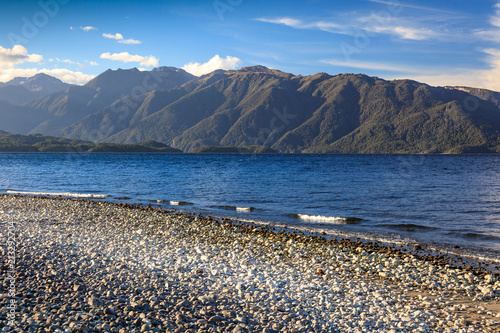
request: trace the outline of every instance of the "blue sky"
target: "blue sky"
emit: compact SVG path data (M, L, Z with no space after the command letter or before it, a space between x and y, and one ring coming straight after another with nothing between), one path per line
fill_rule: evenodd
M42 71L71 83L82 84L109 68L132 68L151 69L158 66L181 67L196 75L201 75L216 69L234 69L258 64L295 74L310 75L322 71L330 74L347 73L362 73L387 79L410 78L433 85L461 85L479 87L500 91L500 0L452 1L404 0L358 0L344 1L322 0L279 0L137 1L50 0L30 1L0 1L0 83L17 76L30 76Z

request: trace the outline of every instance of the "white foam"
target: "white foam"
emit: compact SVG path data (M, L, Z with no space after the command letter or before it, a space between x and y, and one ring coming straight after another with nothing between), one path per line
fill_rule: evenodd
M170 205L181 205L181 202L179 201L170 201Z
M348 220L346 218L342 217L323 216L319 215L298 214L297 213L297 217L302 220L311 221L326 222L330 223L343 224Z
M252 211L252 207L236 207L236 211L244 212L248 212Z
M91 194L80 193L60 192L39 192L19 191L7 190L7 193L11 194L32 195L54 196L74 197L79 198L89 198L100 199L109 197L109 195Z

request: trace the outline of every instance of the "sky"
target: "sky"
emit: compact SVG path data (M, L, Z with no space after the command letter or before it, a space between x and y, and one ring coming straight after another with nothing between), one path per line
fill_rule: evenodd
M199 76L217 69L236 69L247 66L260 65L299 75L312 75L319 72L335 75L341 73L361 73L386 79L411 79L437 86L471 86L500 91L500 0L454 0L442 1L420 0L303 0L218 0L168 1L142 0L118 1L70 0L0 1L0 82L5 82L15 77L28 77L42 72L56 77L66 82L81 85L108 69L133 68L148 70L161 66L174 66Z

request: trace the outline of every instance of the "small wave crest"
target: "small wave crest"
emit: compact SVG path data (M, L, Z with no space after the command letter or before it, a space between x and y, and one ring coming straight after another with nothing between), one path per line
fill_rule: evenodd
M21 191L7 190L6 192L10 194L32 195L51 196L76 197L74 198L86 198L101 199L109 197L109 195L93 194L80 193L60 192L39 192Z
M232 210L240 212L250 212L256 209L253 207L246 207L230 206L226 205L224 206L213 206L214 208L218 208L228 210Z
M356 224L362 221L362 219L361 218L351 217L343 217L325 216L319 215L299 214L285 214L290 217L295 218L306 221L317 222L329 223L336 224Z
M193 203L182 201L169 201L169 204L173 206L176 206L181 205L179 206L186 205L190 205Z
M236 207L236 211L245 212L250 212L255 209L252 207Z

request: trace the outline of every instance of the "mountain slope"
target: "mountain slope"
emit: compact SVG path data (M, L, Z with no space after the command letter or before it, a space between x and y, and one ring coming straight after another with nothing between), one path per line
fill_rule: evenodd
M8 131L16 133L25 134L29 133L33 127L38 125L42 121L48 117L46 113L42 111L27 107L14 105L0 99L0 130Z
M0 99L16 105L22 105L33 99L45 96L55 92L63 90L71 86L70 84L67 84L58 79L48 75L41 73L29 78L17 77L6 83L0 84Z
M60 136L64 134L62 129L82 119L111 105L118 100L126 96L132 96L129 105L136 105L135 99L140 99L140 95L155 89L162 90L169 90L195 78L181 69L169 67L160 67L148 72L135 69L127 70L108 70L82 86L71 86L65 89L30 101L25 105L27 110L37 109L47 117L31 128L30 133L37 133ZM19 122L23 121L24 116L22 111L16 113ZM3 128L14 133L15 127Z
M433 152L480 152L495 151L499 149L500 111L495 99L495 92L433 87L410 80L388 81L363 75L344 75L331 76L324 73L303 77L268 69L261 66L253 66L234 71L218 71L187 83L180 87L162 94L153 92L141 97L140 103L127 118L118 123L110 117L110 112L100 113L98 122L74 125L81 132L103 123L106 117L114 130L100 140L124 143L134 143L146 140L156 140L186 151L205 146L230 146L265 145L281 152L292 153L410 153ZM67 127L65 135L78 138L78 133ZM467 105L474 98L474 111Z
M342 74L333 76L323 73L305 77L257 66L236 70L218 71L196 78L177 68L163 67L145 73L136 69L106 71L84 86L74 87L31 101L21 108L8 113L12 120L0 129L6 130L15 125L14 118L23 119L30 111L36 119L43 118L30 132L54 135L97 142L133 143L154 140L188 152L204 146L266 146L283 153L425 153L500 152L500 93L481 89L461 87L435 87L409 80L388 81L364 75ZM34 120L21 129L25 131Z
M35 92L31 92L22 86L7 85L0 88L0 100L16 105L22 105L33 99L43 96Z

